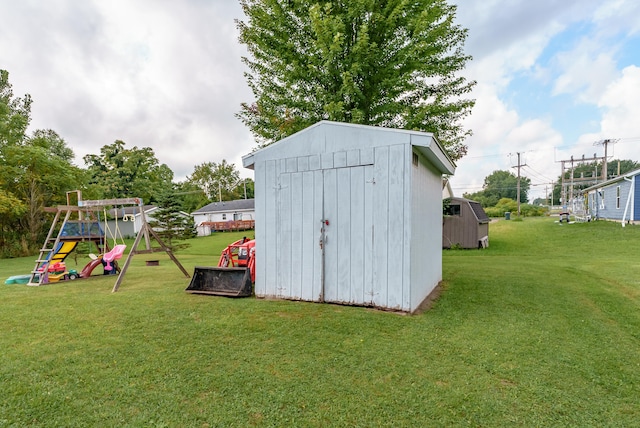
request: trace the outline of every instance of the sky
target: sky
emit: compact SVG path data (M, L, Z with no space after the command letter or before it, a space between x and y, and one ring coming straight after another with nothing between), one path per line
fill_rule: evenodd
M243 168L241 158L256 146L250 131L235 117L242 103L254 100L246 82L241 58L247 52L239 42L235 20L244 18L236 0L109 0L0 0L0 69L8 70L15 97L30 94L33 99L31 129L51 129L57 132L75 152L77 165L83 167L85 154L98 154L101 147L122 139L128 147L152 147L159 161L173 169L176 180L184 180L199 163L226 161L235 164L242 177L252 177L252 172ZM467 140L469 154L459 161L451 183L456 196L481 190L484 178L496 170L516 171L520 153L521 174L532 181L530 199L544 196L561 172L561 160L604 155L602 140L613 140L608 149L609 158L640 160L640 3L636 0L481 0L457 0L457 23L469 31L464 51L473 57L463 74L477 83L471 96L477 103L464 125L474 132Z

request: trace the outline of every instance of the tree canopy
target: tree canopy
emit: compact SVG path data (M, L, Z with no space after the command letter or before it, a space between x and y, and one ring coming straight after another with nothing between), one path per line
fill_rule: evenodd
M160 194L166 189L170 189L173 176L173 171L165 164L160 164L153 150L148 147L139 148L135 146L130 149L126 148L124 141L117 140L112 144L103 146L100 150L100 155L89 154L83 158L88 167L90 178L90 183L97 187L101 193L98 197L110 198L141 197L145 202L153 202L158 200Z
M434 132L454 159L458 159L466 153L465 138L472 132L462 127L461 120L470 113L474 100L465 98L476 84L459 75L470 58L462 52L467 30L454 23L456 7L443 0L356 0L345 1L293 0L240 0L247 20L237 22L241 42L247 46L251 57L243 58L249 69L245 76L256 99L255 103L244 103L238 116L251 130L261 145L267 145L324 119L337 121Z
M192 174L188 177L187 181L201 189L211 201L217 201L239 199L243 198L241 187L244 181L240 179L240 175L234 164L229 164L224 158L220 163L214 162L206 162L195 166ZM248 190L248 198L253 197L253 185L250 183Z

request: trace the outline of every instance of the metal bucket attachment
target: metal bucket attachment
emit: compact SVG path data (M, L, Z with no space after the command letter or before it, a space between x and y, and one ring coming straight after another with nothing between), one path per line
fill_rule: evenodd
M250 270L243 267L230 267L226 268L216 267L204 267L196 266L190 283L185 291L190 293L199 294L206 294L233 297L247 297L252 295L252 284Z

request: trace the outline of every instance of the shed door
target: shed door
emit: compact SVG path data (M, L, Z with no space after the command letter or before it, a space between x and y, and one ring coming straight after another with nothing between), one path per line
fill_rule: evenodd
M284 298L358 304L370 304L373 300L372 281L373 275L373 207L372 203L373 165L368 165L310 171L285 173L279 175L277 226L277 241L278 254L276 259L278 276L277 295ZM324 246L320 245L324 231Z
M373 299L372 279L373 273L373 205L372 207L373 165L323 170L323 217L329 224L325 224L324 267L324 300L330 302L361 304L370 304Z

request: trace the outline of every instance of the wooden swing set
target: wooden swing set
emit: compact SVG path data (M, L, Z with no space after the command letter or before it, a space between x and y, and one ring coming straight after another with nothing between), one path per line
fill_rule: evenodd
M65 235L65 225L72 222L70 218L72 213L78 212L79 222L83 222L95 212L104 211L105 231L110 233L113 240L113 248L105 252L102 256L107 265L106 269L113 269L115 262L123 256L126 246L118 227L117 213L115 223L115 231L111 232L107 223L106 206L132 206L139 211L141 222L141 228L137 233L132 247L127 256L111 292L117 292L121 284L133 257L138 254L146 254L158 252L165 252L187 278L191 278L189 274L174 255L171 249L162 240L147 222L141 198L122 198L98 200L82 200L81 191L67 192L67 205L58 206L48 210L56 213L47 237L41 250L34 269L27 285L43 285L46 275L41 274L47 271L53 255L62 242L71 238ZM75 193L77 198L77 206L70 205L70 195ZM160 247L151 247L151 238L155 239ZM64 212L64 216L61 226L57 229L57 224ZM145 249L138 249L143 238L145 242ZM136 216L132 215L127 220L134 221ZM120 243L117 242L117 234L120 234ZM59 231L54 239L55 230ZM106 236L104 235L106 251Z

